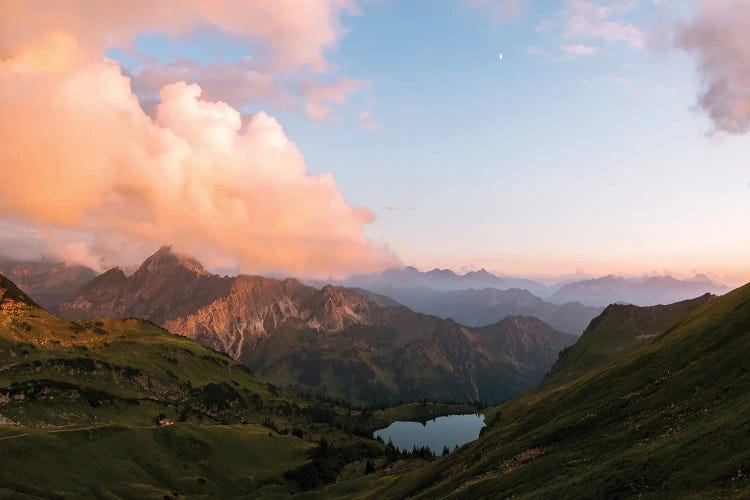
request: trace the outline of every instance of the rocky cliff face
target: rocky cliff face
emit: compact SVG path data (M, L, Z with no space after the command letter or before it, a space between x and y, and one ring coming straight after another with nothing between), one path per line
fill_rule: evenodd
M96 278L84 286L69 300L58 305L58 314L63 318L78 319L100 317L136 317L149 319L161 325L169 320L184 316L226 295L231 288L232 279L209 274L197 261L176 254L168 247L164 247L147 259L132 276L128 277L119 269L113 269Z
M87 319L97 317L136 317L149 319L176 333L196 339L213 348L227 353L236 359L241 359L243 352L252 351L258 341L287 322L292 322L310 329L332 334L352 324L367 324L376 305L358 294L339 287L327 286L320 290L302 284L294 279L279 280L256 276L223 277L209 273L194 259L176 254L168 247L164 247L145 261L130 278L117 268L106 272L85 285L71 299L60 304L57 310L61 317L72 319Z
M202 344L244 362L263 377L274 382L363 403L429 398L496 401L519 393L539 381L563 347L576 340L532 318L517 317L486 328L470 329L450 320L416 313L404 307L379 305L354 290L328 285L319 290L293 279L279 280L256 276L221 277L207 272L198 262L163 248L144 262L130 278L118 269L110 270L87 284L70 300L60 305L59 314L65 318L134 317L149 319L175 333L193 338Z
M278 280L254 276L241 276L232 279L231 286L227 293L208 304L182 316L165 320L163 325L171 331L191 337L212 348L226 353L238 360L246 360L260 341L286 324L293 324L297 327L327 333L335 333L352 324L368 324L371 320L371 309L378 307L356 294L336 287L326 287L320 290L304 285L294 279Z

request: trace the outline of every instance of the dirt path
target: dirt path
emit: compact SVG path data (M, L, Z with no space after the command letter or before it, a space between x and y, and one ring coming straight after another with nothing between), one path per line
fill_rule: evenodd
M17 434L12 436L0 437L0 441L9 440L31 435L46 434L52 434L68 432L73 432L87 430L91 430L114 426L118 424L103 424L99 425L75 428L55 429L49 430L40 429L35 432L26 432L21 434ZM157 426L119 426L121 427L125 427L129 429L147 429L154 428Z

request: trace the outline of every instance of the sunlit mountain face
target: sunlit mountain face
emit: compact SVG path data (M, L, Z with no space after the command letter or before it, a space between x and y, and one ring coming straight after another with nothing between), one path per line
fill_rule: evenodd
M0 440L0 497L195 497L428 498L573 497L750 497L748 478L746 351L750 188L750 0L466 0L399 2L392 0L112 0L4 0L0 20ZM393 443L373 438L386 428L448 433L430 437L432 448L407 435ZM451 422L475 423L456 451Z

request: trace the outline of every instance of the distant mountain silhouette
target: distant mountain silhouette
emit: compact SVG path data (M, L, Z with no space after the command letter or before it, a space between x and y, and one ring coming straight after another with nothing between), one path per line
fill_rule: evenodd
M528 290L539 296L547 295L552 292L542 283L529 279L512 277L498 276L483 269L466 273L462 275L448 269L436 269L426 272L422 272L412 266L408 266L403 268L386 270L380 273L355 275L345 280L335 283L344 286L358 287L375 291L385 289L414 288L427 288L440 291L464 290L473 288L479 289L488 287L502 289L516 288Z
M585 306L577 302L572 302L560 305L545 301L526 290L516 289L503 290L492 288L446 291L439 291L422 287L420 288L381 288L376 290L379 294L385 295L418 312L435 315L444 318L449 318L468 326L481 326L495 323L509 316L522 315L538 318L559 331L579 336L592 319L601 313L602 307Z
M83 285L95 277L97 272L85 266L66 264L62 262L50 260L31 260L21 261L0 257L0 271L8 278L14 282L27 293L40 305L45 309L52 310L56 307L58 303L69 298Z
M714 282L704 275L698 275L692 279L686 280L680 280L670 276L661 276L638 278L627 278L609 275L605 277L566 284L556 291L548 300L560 304L575 301L594 306L605 306L612 303L627 303L640 306L647 306L672 303L697 297L706 293L720 295L728 292L730 288Z

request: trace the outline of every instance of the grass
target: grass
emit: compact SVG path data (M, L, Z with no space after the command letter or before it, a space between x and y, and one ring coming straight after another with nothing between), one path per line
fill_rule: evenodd
M550 386L572 381L595 368L616 360L652 341L663 331L683 319L697 308L713 300L715 296L707 294L697 298L668 305L641 307L630 305L615 304L608 306L600 316L593 320L577 342L563 351L558 360L544 379L542 386Z
M113 496L134 498L159 497L177 492L181 495L222 497L248 494L269 485L284 485L283 472L307 462L307 451L314 445L295 437L270 434L265 427L258 425L201 425L189 423L180 423L167 427L134 428L114 426L64 432L37 432L23 438L2 441L3 454L0 458L0 486L10 490L43 497ZM39 481L39 471L45 471L43 481Z

